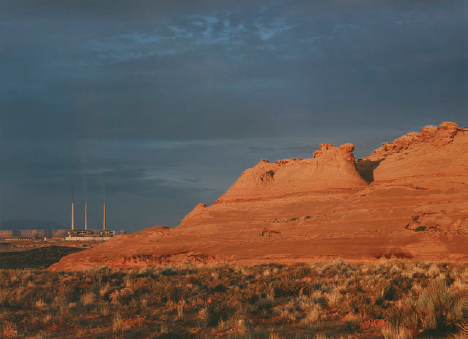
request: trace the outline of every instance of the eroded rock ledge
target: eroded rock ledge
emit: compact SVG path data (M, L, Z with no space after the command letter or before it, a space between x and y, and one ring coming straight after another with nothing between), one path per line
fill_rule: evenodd
M234 184L217 202L241 199L245 200L276 196L333 188L343 188L364 186L366 183L357 172L353 153L355 146L349 143L335 148L332 144L320 144L320 150L314 151L313 158L307 159L300 158L279 160L272 163L266 160L262 160L254 167L243 172L241 176Z
M393 154L401 152L421 143L430 144L436 146L445 146L453 141L458 132L462 130L456 123L450 122L442 122L439 126L431 125L425 126L420 133L416 132L411 132L403 136L398 138L392 142L384 142L381 147L377 149L370 155L363 160L377 160L385 158Z

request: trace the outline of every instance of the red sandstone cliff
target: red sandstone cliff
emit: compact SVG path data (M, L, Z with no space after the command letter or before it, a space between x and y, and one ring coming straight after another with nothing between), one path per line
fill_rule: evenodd
M168 262L192 262L229 261L247 263L328 260L340 257L352 260L373 260L387 257L467 261L466 233L468 224L468 130L446 122L437 127L427 125L420 134L413 132L384 145L356 164L353 155L354 145L347 144L337 147L324 143L311 159L280 160L273 163L263 160L253 168L246 170L230 189L211 207L200 203L174 230L150 229L131 235L121 236L88 250L67 256L51 268L56 270L79 269L95 265L114 267L131 267Z

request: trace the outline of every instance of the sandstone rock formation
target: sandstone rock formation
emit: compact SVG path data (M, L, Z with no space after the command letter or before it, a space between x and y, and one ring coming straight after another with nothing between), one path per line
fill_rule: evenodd
M184 218L180 226L170 230L150 229L131 235L123 235L91 249L65 257L50 269L81 269L96 265L114 267L134 267L167 262L185 262L206 263L217 261L248 263L309 261L342 258L350 260L380 260L384 258L415 258L425 260L437 260L468 261L466 235L468 223L468 130L453 123L444 122L438 126L426 126L420 133L412 132L390 143L386 143L367 157L355 163L352 143L336 147L323 143L310 159L293 159L270 162L263 160L253 168L246 170L230 189L211 206L200 204Z
M379 181L392 180L396 179L410 181L414 186L415 184L434 186L435 182L439 184L437 178L443 178L447 186L454 183L461 184L466 183L466 175L468 171L468 158L466 132L459 129L455 123L444 122L439 127L431 126L424 127L421 133L412 132L396 140L392 143L387 143L363 160L383 160L374 172L374 179Z
M314 152L312 159L295 159L281 160L271 163L266 160L261 160L254 168L246 170L234 184L217 202L232 200L246 200L302 193L332 188L342 188L364 186L366 184L357 171L353 154L354 144L346 144L336 148L330 144L320 144L320 150Z
M456 135L463 130L456 124L452 122L442 122L439 126L429 125L424 127L420 133L416 132L411 132L397 139L390 143L387 142L383 143L381 147L377 149L369 156L365 159L376 160L387 157L390 155L401 152L422 144L426 146L430 145L437 146L444 146L453 142Z

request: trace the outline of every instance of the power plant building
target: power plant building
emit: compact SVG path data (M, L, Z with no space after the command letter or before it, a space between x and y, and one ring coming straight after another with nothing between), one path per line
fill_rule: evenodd
M72 202L71 207L71 229L68 233L68 235L64 240L73 241L103 241L108 240L115 236L115 231L109 230L106 229L106 207L104 202L103 205L103 222L102 231L95 231L88 228L88 205L86 200L85 205L85 214L84 229L75 229L75 215L74 202Z

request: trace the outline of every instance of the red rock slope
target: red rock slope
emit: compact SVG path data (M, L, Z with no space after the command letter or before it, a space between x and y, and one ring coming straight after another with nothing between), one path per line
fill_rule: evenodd
M336 148L330 144L320 144L320 150L315 152L312 159L297 159L281 160L271 163L266 160L262 160L253 168L246 170L234 184L218 201L246 200L279 196L287 194L298 194L317 190L333 188L343 188L363 186L366 184L357 171L353 154L354 144L346 144Z
M50 269L57 270L83 269L91 266L134 267L171 262L194 262L205 263L215 261L246 263L310 261L343 258L350 260L373 260L392 257L431 260L467 261L466 233L468 225L468 130L453 123L442 123L439 127L427 126L419 133L412 132L376 150L369 156L356 163L353 155L354 145L348 144L338 147L323 143L312 159L279 160L273 163L263 160L254 168L246 170L230 189L211 206L200 204L175 229L153 228L135 234L119 236L94 248L65 257Z

